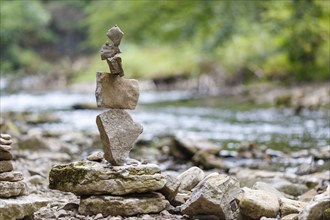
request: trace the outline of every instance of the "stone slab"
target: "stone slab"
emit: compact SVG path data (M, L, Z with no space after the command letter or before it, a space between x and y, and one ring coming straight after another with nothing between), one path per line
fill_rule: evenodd
M14 197L22 195L26 192L26 185L23 181L15 182L4 181L0 181L0 198L5 198Z
M158 166L153 164L130 165L120 166L110 166L106 164L90 161L81 161L63 165L57 165L52 168L49 175L49 187L52 189L57 189L62 191L71 192L80 195L124 195L132 193L141 193L159 190L163 188L166 183L166 178L161 174Z
M0 181L5 181L16 182L22 180L23 180L23 176L22 172L16 171L10 171L12 172L8 172L0 173Z
M1 160L0 163L0 173L7 172L9 172L13 170L13 166L11 161L9 160Z
M117 75L101 72L97 72L96 77L97 81L96 82L96 89L95 94L98 107L118 109L135 109L138 101L139 95L139 85L137 80L133 79L125 79Z
M44 198L34 195L30 194L32 195L25 196L21 196L16 198L2 199L0 197L0 219L11 220L22 219L26 216L31 216L34 212L38 210L42 207L47 205L50 201L49 199Z
M85 215L95 215L101 212L103 216L119 216L131 216L139 214L158 213L165 209L169 204L167 200L159 193L149 193L147 194L138 194L123 196L93 196L85 198L81 198L79 209L79 213Z
M137 140L138 136L142 133L143 129L142 125L138 123L134 122L130 115L124 110L116 109L111 109L97 116L96 121L102 142L103 146L104 154L104 158L108 161L113 165L122 165L131 163L133 160L129 159L129 153L133 147L133 143Z

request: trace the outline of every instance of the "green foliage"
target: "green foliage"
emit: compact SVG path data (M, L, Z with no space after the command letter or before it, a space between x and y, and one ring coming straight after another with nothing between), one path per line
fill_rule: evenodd
M91 72L108 70L106 63L100 60L98 53L101 46L107 40L106 31L117 23L125 33L121 48L124 68L128 76L146 78L181 74L193 76L200 73L208 73L215 64L222 67L231 77L241 74L252 74L254 79L300 81L329 79L329 68L330 2L325 0L292 0L278 1L274 0L262 1L255 0L247 1L240 0L230 1L199 0L189 1L174 0L168 1L136 0L67 0L63 1L41 0L1 0L1 8L1 72L7 73L19 70L30 73L47 71L51 67L50 63L69 57L73 59L78 55L91 57L91 65L77 77L86 80Z

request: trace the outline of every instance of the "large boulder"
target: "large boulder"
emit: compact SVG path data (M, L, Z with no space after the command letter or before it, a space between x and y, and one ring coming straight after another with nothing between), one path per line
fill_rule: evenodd
M31 194L32 195L18 197L16 198L4 199L0 199L0 219L11 220L22 219L27 216L31 216L34 212L38 210L42 207L47 205L50 201L49 199L39 197Z
M243 189L243 193L238 196L239 205L241 213L243 216L247 216L253 219L259 219L264 216L265 217L269 217L273 218L277 216L279 212L280 208L280 206L277 195L271 192L267 192L262 190L255 190L244 187Z
M142 194L138 194L122 196L116 196L102 195L98 196L82 197L80 203L79 209L79 213L85 215L95 215L99 213L105 216L109 215L114 216L120 215L121 216L130 216L139 214L154 213L158 213L165 209L169 204L162 194L153 192L153 193Z
M190 198L181 206L181 212L190 216L205 215L213 215L217 216L221 219L237 219L239 213L239 209L237 204L236 199L241 192L240 186L238 181L233 177L224 174L212 173L202 180L194 189L192 193Z
M153 164L130 165L120 166L112 166L105 164L91 161L85 162L81 161L63 165L57 165L52 168L49 175L49 187L52 189L57 189L63 191L71 192L80 195L99 195L103 194L116 195L123 195L133 193L140 193L159 190L163 188L166 183L166 178L159 172L161 172L158 166Z
M132 117L124 110L118 109L111 109L98 115L96 121L102 142L103 146L104 154L104 158L108 161L113 165L122 165L131 163L132 159L129 159L129 153L133 147L133 143L137 140L138 136L142 133L143 129L142 125L133 121Z

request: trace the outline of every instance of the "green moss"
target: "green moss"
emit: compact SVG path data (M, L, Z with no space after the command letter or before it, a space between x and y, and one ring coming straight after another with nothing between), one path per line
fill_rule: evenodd
M87 173L87 170L80 168L75 167L73 164L65 165L64 165L53 167L49 175L49 180L50 182L49 187L54 189L57 188L66 183L70 183L74 185L75 185L81 182L85 177Z

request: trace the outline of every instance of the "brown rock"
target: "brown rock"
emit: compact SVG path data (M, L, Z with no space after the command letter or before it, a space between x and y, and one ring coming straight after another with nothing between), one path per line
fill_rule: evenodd
M124 34L121 30L116 24L115 26L108 30L107 35L112 42L113 42L115 46L119 46L122 38Z
M9 160L2 160L4 161L0 161L0 173L12 171L13 170L13 166L11 161Z
M120 56L118 55L113 56L115 57L107 58L107 61L111 74L119 75L120 77L124 76L124 71L122 67L122 60Z
M117 109L111 109L97 116L96 122L99 130L101 139L103 144L104 156L105 159L114 165L122 165L131 163L133 161L129 157L129 153L133 147L133 143L137 140L138 136L143 132L143 128L140 124L133 121L131 117L126 111Z
M96 76L97 80L97 84L95 94L98 107L118 109L135 109L138 101L139 95L139 88L138 81L133 79L124 79L119 76L107 73L97 72Z
M0 160L12 160L13 158L12 154L10 152L2 150L0 150Z
M16 182L22 180L23 180L23 176L22 172L16 171L11 171L13 172L8 172L0 173L0 181L5 181Z

